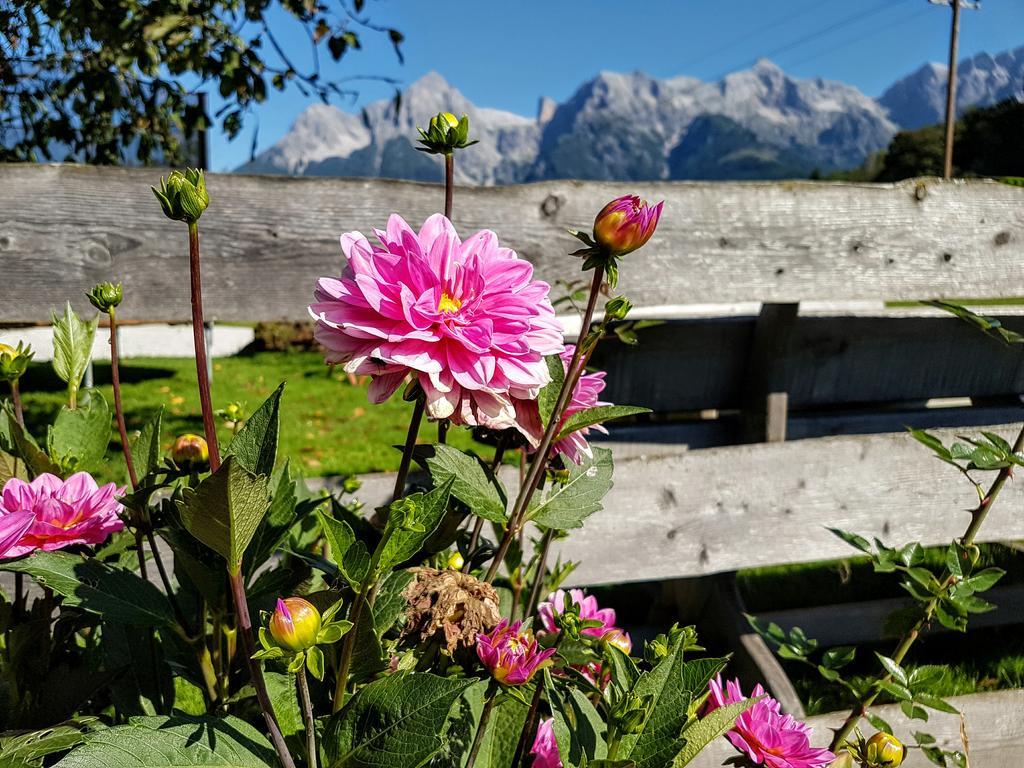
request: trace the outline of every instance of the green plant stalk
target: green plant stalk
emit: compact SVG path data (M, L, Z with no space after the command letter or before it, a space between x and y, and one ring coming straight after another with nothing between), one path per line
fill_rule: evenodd
M190 285L194 347L197 371L197 379L205 434L208 445L211 472L216 472L220 465L220 457L212 406L204 332L199 236L197 222L188 222L189 243ZM283 768L296 768L274 714L259 661L252 658L255 652L255 643L242 574L241 563L235 571L228 570L229 582L244 651L257 698L268 728L269 734Z
M318 756L316 742L315 723L311 698L304 665L296 674L297 685L306 731L307 757L307 768L318 768Z
M22 402L20 392L20 388L18 380L15 378L9 382L14 413L17 423L24 428L24 418Z
M487 695L478 726L467 761L464 768L474 768L477 757L481 748L488 723L495 703L496 691L492 691L489 685Z
M138 480L129 444L122 404L119 368L119 352L115 309L111 307L108 311L109 321L109 340L111 355L111 378L116 420L124 457L129 477L133 490L138 489Z
M406 481L411 467L412 457L417 440L420 427L425 409L425 398L421 396L416 399L408 428L399 469L397 473L392 496L393 500L399 500L404 494ZM370 523L380 529L387 521L387 510L383 509L371 516Z
M358 625L367 607L372 607L378 579L377 572L381 555L392 534L392 529L387 527L372 555L368 571L356 593L348 618L352 625L344 638L336 678L336 685L331 709L335 714L344 706L348 680L358 631Z
M987 515L1012 473L1012 466L1001 469L987 492L979 504L971 513L971 520L961 540L962 546L967 547L972 545ZM939 602L938 597L933 597L925 606L924 614L907 633L903 635L891 656L892 660L900 665L930 619ZM836 751L847 738L859 721L878 698L880 691L876 689L854 706L841 727L836 732L831 744L832 751ZM1012 447L1012 453L1020 453L1024 448L1024 427L1023 425ZM952 576L948 570L944 570L941 582L947 586ZM887 682L891 680L891 675L886 674L879 680Z
M581 364L586 339L593 317L604 274L604 268L600 266L595 268L588 301L581 324L580 336L546 429L532 461L526 479L521 488L512 511L507 529L484 580L492 583L507 553L513 539L519 533L530 501L538 486L548 461L548 454L560 425L561 418L583 369Z

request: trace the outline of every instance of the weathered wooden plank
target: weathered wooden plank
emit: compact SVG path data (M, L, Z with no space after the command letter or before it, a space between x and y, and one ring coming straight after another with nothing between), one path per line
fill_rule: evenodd
M775 363L776 369L771 391L786 391L791 420L796 410L846 404L892 402L963 396L986 397L1024 393L1024 355L984 336L954 317L894 317L885 313L874 316L799 317ZM673 321L639 331L640 345L630 347L613 338L601 343L593 363L608 372L606 397L613 402L641 403L659 412L740 408L743 402L746 362L752 348L756 320L752 317L733 317L716 320L696 319ZM999 315L1006 327L1024 333L1024 317Z
M927 545L944 545L963 532L968 510L978 499L972 487L906 434L819 438L772 444L733 446L692 451L669 444L652 444L648 453L622 455L616 460L615 483L602 510L557 546L558 555L581 563L567 580L573 585L594 585L691 577L755 567L850 556L856 552L825 529L830 525L896 544L915 540ZM1024 539L1024 484L1010 483L982 528L980 541ZM358 497L371 509L388 501L394 476L383 473L365 476ZM980 426L1011 438L1020 425ZM508 488L515 485L514 469L503 476ZM957 433L953 430L936 430L946 440ZM319 482L332 488L329 478Z
M653 243L623 263L621 288L641 306L718 301L775 301L1024 295L1024 261L1018 257L1024 237L1024 190L990 181L948 182L931 179L883 185L798 182L780 183L615 183L558 181L502 188L467 188L458 191L454 219L463 233L487 227L536 265L545 280L578 275L578 261L565 254L574 247L564 228L587 227L604 201L629 190L666 203L666 211ZM174 322L188 317L184 226L165 220L147 189L160 176L157 170L14 164L0 167L0 245L6 276L0 287L0 321L37 321L41 312L83 292L98 280L123 279L127 297L121 313L126 319ZM438 187L382 180L270 177L210 174L208 181L212 202L202 221L207 315L222 322L303 318L315 277L338 272L341 260L337 237L344 231L382 226L391 210L418 222L441 207Z
M966 732L970 746L970 768L1021 768L1021 750L1024 743L1024 690L1010 690L953 697L949 701L963 713ZM961 718L956 715L932 712L927 723L908 720L896 705L885 705L872 710L893 726L897 736L906 743L913 744L912 732L917 731L928 732L935 736L939 745L945 749L963 750L960 736ZM718 768L737 752L724 738L703 751L691 765L695 768ZM834 713L807 719L814 731L813 743L817 746L827 746L833 732L828 729L839 727L845 713ZM904 768L927 768L932 765L919 750L911 750L903 764ZM865 722L864 733L869 734L874 731Z

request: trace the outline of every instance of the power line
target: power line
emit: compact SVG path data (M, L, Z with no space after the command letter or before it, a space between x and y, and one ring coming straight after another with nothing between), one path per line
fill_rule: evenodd
M864 11L846 17L814 32L810 33L770 51L762 54L756 58L722 73L713 79L717 80L734 71L751 67L759 58L771 58L816 39L848 24L855 23L901 4L908 2L908 0L884 0L884 1Z
M872 28L856 36L837 43L824 50L815 53L794 62L787 63L787 67L796 67L830 53L866 39L920 17L928 12L928 8L918 8L912 12L888 23L884 29L878 28Z

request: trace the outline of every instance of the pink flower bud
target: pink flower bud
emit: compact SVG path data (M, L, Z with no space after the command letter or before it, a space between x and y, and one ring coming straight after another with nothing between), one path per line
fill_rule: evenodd
M594 224L593 239L604 251L613 256L623 256L643 246L653 234L659 220L664 202L651 206L636 196L627 195L618 198L608 203L597 216Z
M297 597L291 597L286 599L278 599L275 610L269 621L269 630L272 638L281 648L295 652L303 651L315 646L321 627L321 616L318 610L307 600Z
M172 448L172 460L179 467L186 470L204 469L209 463L209 451L207 441L202 437L196 434L186 433L177 438Z
M534 757L532 768L563 768L554 732L554 721L552 717L541 721L537 729L535 740L530 752Z

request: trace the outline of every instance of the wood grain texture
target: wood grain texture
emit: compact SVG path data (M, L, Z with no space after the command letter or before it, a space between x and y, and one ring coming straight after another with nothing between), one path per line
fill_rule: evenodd
M492 227L502 240L537 265L540 276L549 281L578 276L578 261L565 255L574 247L566 227L588 228L596 211L609 199L627 191L666 201L666 211L652 243L623 263L621 289L642 306L703 302L832 300L1024 295L1024 190L990 181L948 182L930 179L882 185L798 182L776 183L612 183L559 181L500 188L460 188L454 220L462 233ZM6 276L0 287L0 322L38 321L41 313L103 280L124 280L127 297L121 313L127 320L176 321L188 319L184 225L164 219L148 188L160 175L158 170L14 164L0 166L0 247ZM440 187L396 181L209 174L210 206L201 222L208 317L223 321L303 319L315 278L340 271L339 234L382 226L392 210L417 223L441 207Z
M1021 750L1024 745L1024 689L952 697L948 700L963 713L970 746L970 768L1018 768L1022 765ZM896 736L906 743L913 744L912 732L919 731L930 732L944 749L962 749L960 737L960 716L931 711L928 723L908 720L896 705L885 705L872 710L893 726ZM725 739L719 739L706 749L690 764L691 768L720 768L725 761L738 753ZM811 742L818 746L827 746L832 734L828 729L838 727L846 713L834 713L807 719L815 732ZM917 750L910 750L902 768L929 768L934 766ZM868 736L874 730L864 722L863 732Z
M906 317L883 312L876 314L799 317L773 359L770 391L786 391L791 419L794 411L846 404L881 403L964 396L986 397L1024 393L1024 356L1017 350L985 337L962 321L949 316ZM659 412L739 408L744 402L744 388L752 373L745 366L754 353L756 317L730 317L726 318L676 320L639 331L639 346L629 346L612 337L600 344L594 357L594 365L608 372L607 399L618 403L640 403ZM1023 317L998 315L1008 329L1024 332Z
M853 531L869 538L876 536L891 545L919 541L926 545L944 545L964 532L968 510L978 499L972 487L905 433L808 439L775 444L733 446L690 451L670 443L652 444L643 455L611 445L616 461L614 486L604 501L604 508L556 546L558 556L581 563L566 582L574 586L609 584L699 576L745 568L845 557L856 552L827 530L827 526ZM1024 483L1009 483L981 530L981 541L1024 539ZM365 476L357 497L371 509L388 501L394 476L383 473ZM1020 424L973 428L990 429L1012 440ZM503 476L507 487L515 487L514 469ZM935 430L948 441L957 430Z

